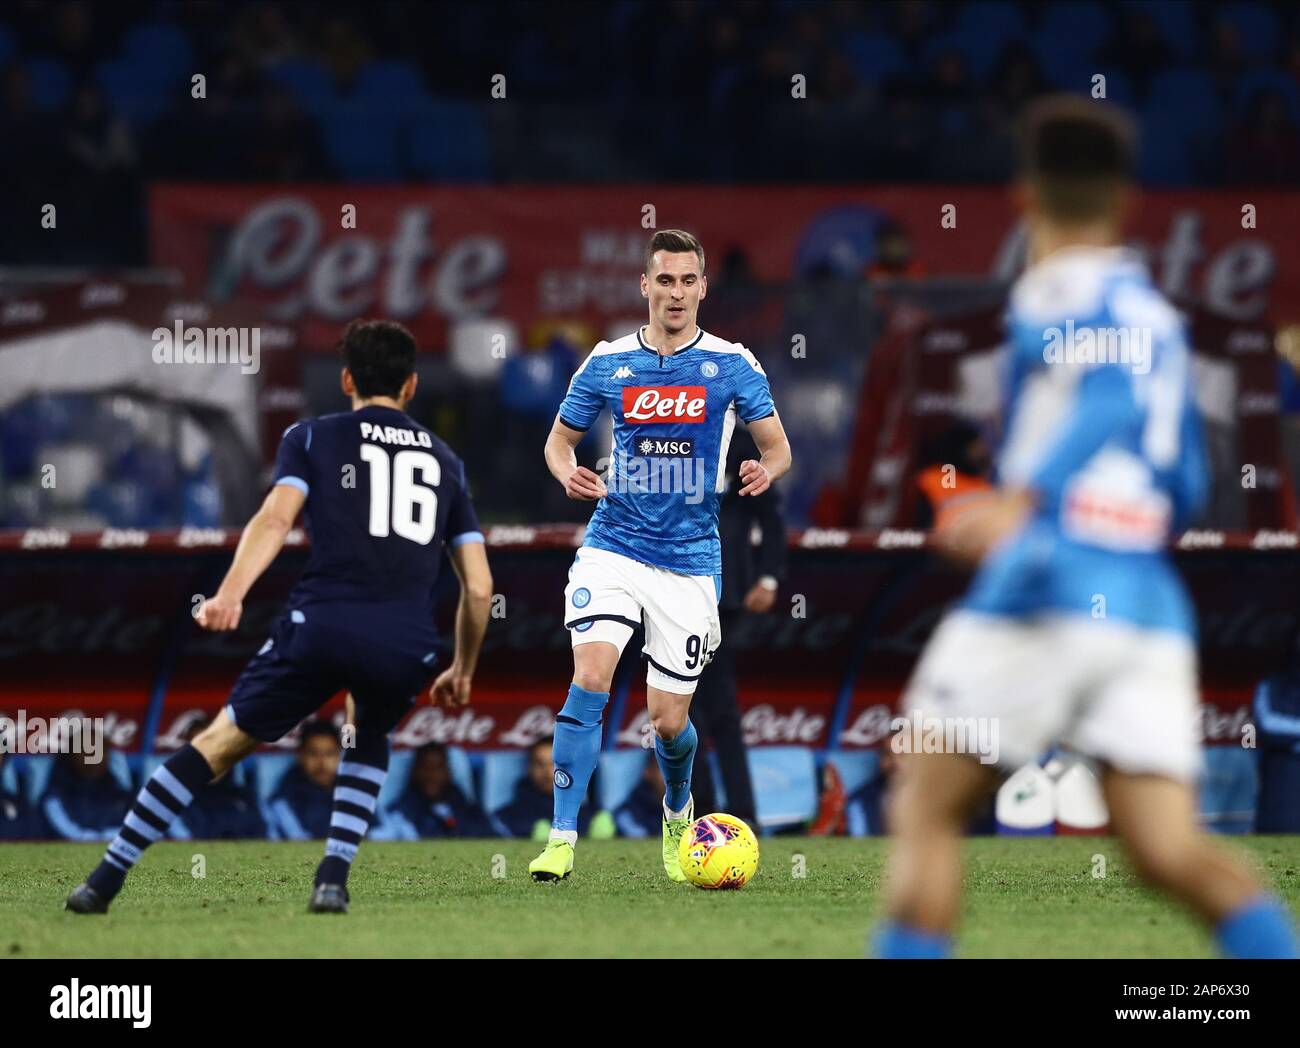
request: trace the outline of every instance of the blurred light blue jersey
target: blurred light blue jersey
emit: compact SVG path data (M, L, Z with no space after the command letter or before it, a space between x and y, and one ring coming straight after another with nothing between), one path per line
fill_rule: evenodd
M559 410L559 420L574 430L588 430L607 407L613 415L613 444L606 484L609 494L600 500L587 529L584 544L687 576L721 575L718 510L725 483L726 456L737 418L748 424L776 414L767 378L756 358L745 347L724 341L700 330L694 339L666 357L644 343L642 330L614 341L598 343L575 374Z
M1032 490L1039 500L1029 526L989 554L963 604L967 609L1012 617L1070 613L1193 635L1195 612L1166 551L1170 532L1188 527L1202 508L1208 494L1208 469L1200 418L1193 400L1190 353L1178 314L1154 288L1144 267L1121 248L1072 248L1055 253L1026 272L1013 288L1008 317L1009 350L1004 390L1004 440L996 460L999 486Z

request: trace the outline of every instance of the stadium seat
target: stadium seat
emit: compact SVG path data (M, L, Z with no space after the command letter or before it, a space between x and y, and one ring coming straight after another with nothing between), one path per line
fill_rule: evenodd
M8 65L14 58L16 54L16 46L12 31L6 26L0 24L0 67Z
M266 71L268 79L288 89L295 97L304 111L318 118L327 112L337 102L338 96L332 77L324 67L314 62L303 60L292 60L277 64Z
M1051 36L1059 42L1068 41L1070 46L1088 56L1107 39L1111 28L1110 14L1102 4L1093 2L1070 2L1057 2L1048 6L1041 21L1041 32Z
M597 799L601 809L613 812L624 804L641 780L650 753L647 749L631 748L600 753L597 781Z
M374 181L395 181L402 174L398 156L400 118L380 107L369 107L357 102L347 101L330 106L322 118L322 127L327 151L332 163L344 178Z
M72 88L72 79L67 69L61 62L51 59L33 59L25 65L31 101L36 107L49 110L62 108L70 100Z
M1215 24L1227 23L1236 30L1246 53L1257 58L1270 58L1275 55L1283 35L1276 13L1270 7L1257 3L1239 3L1219 8L1215 13Z
M172 82L188 76L195 70L195 62L189 37L182 29L165 22L150 22L137 25L127 31L123 39L122 55L129 61L148 65L158 82Z
M137 59L123 58L101 62L95 67L94 76L104 94L110 109L135 126L142 127L151 124L164 113L169 95L165 89L168 79L161 76L152 66Z
M381 810L397 802L401 797L409 781L414 761L414 750L394 750L390 756L387 777L379 795L378 804Z
M828 752L825 756L826 763L833 764L840 776L846 796L850 796L863 785L873 779L879 774L880 754L874 750L838 750Z
M879 34L852 33L847 36L842 45L859 79L868 84L878 84L890 77L905 72L908 64L903 50L897 39L889 35Z
M478 108L469 103L424 99L410 109L410 120L406 130L406 153L413 172L420 176L445 180L479 180L487 178L491 172L490 142L485 123Z
M485 812L492 813L509 803L512 798L518 782L524 776L527 766L527 752L519 750L487 752L483 757L481 805Z
M1158 72L1151 80L1143 115L1143 137L1159 130L1158 125L1167 125L1183 130L1196 131L1203 135L1210 135L1221 129L1223 122L1223 106L1213 81L1205 71L1196 68L1177 67Z
M1198 810L1204 824L1208 829L1224 833L1249 833L1253 830L1258 792L1257 757L1254 750L1235 745L1204 747L1205 770L1198 787Z
M759 822L764 829L793 826L811 820L816 814L818 800L817 779L814 751L806 747L787 746L783 747L757 747L749 750L748 756Z
M15 795L19 794L21 789L18 773L18 767L13 757L7 757L0 769L0 793Z
M1121 9L1137 9L1156 23L1161 37L1180 60L1186 61L1194 58L1199 48L1200 34L1195 18L1195 7L1184 0L1126 0Z
M385 100L392 104L405 105L425 94L425 87L423 75L416 65L402 61L379 60L368 63L357 76L353 90L353 97L360 99L370 99Z

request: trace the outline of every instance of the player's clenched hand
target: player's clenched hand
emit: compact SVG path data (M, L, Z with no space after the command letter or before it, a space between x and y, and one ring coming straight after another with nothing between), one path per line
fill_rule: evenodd
M453 708L467 705L470 698L472 676L453 665L439 675L430 689L430 697L433 704Z
M203 601L195 615L195 619L200 627L214 631L227 631L237 629L242 613L242 602L234 599L218 594Z
M569 475L564 485L567 496L571 499L578 500L596 500L606 496L607 491L604 483L596 473L585 467L578 466Z
M767 470L759 461L750 459L741 463L739 475L742 486L739 495L759 495L770 487L771 479Z

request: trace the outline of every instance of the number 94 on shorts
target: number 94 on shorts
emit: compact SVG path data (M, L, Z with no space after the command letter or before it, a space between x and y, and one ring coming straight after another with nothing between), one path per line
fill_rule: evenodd
M616 646L621 653L636 628L644 624L648 685L664 691L686 695L692 694L701 673L722 640L718 613L719 579L712 576L687 576L643 563L614 552L584 546L578 550L565 591L564 623L571 635L572 646L603 640Z

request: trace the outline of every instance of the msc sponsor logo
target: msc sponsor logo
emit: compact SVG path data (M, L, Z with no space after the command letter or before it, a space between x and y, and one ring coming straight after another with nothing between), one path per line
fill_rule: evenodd
M629 386L622 389L622 402L625 422L692 424L705 422L706 418L706 388L701 386L635 387Z
M636 443L636 451L640 457L691 457L694 453L694 441L690 439L664 439L644 437L638 439Z

